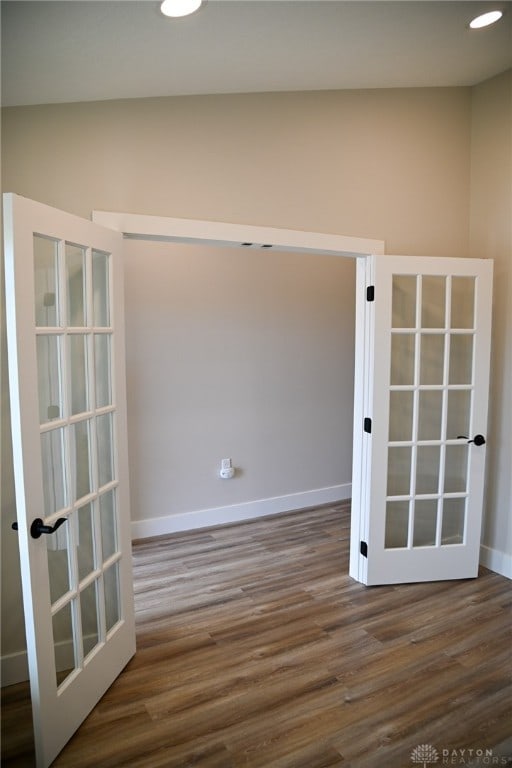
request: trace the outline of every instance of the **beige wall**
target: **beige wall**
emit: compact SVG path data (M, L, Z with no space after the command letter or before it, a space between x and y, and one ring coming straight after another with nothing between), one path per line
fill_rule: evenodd
M490 564L499 567L500 558L510 573L512 556L512 70L474 88L472 103L471 188L470 248L472 256L494 258L494 282L492 371L488 441L488 464L485 520L483 539L484 546L503 554L502 558L496 554Z
M289 227L384 239L389 253L463 256L468 254L471 91L461 88L246 95L158 99L7 109L3 116L3 188L87 217L94 208ZM353 262L336 259L129 244L126 259L129 425L134 520L350 482L353 355ZM16 585L4 598L4 628L21 625L19 592ZM220 458L231 455L244 472L229 484L215 478ZM16 570L9 529L2 536L7 551L4 583L15 584ZM15 514L9 481L3 491L2 523L6 527ZM16 648L14 629L7 638L4 653ZM153 373L155 362L165 366L165 376Z

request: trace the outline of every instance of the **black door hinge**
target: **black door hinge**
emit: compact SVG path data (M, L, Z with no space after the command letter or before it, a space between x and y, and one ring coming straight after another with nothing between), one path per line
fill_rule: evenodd
M366 292L366 298L368 302L373 302L375 298L375 287L372 285L367 287Z
M372 430L372 419L368 417L364 417L364 431L367 433L371 434Z
M369 556L368 555L368 547L367 542L363 541L361 541L360 544L360 553L365 557Z

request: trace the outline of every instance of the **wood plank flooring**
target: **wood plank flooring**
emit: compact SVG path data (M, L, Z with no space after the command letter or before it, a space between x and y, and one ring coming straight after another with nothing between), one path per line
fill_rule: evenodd
M483 569L477 580L366 588L348 578L349 503L344 503L241 524L141 541L134 545L137 634L137 654L55 761L54 768L162 767L263 768L412 768L411 751L420 744L436 748L441 765L505 765L512 753L511 581ZM33 758L17 744L1 763L6 766L31 766ZM481 756L468 750L493 750Z

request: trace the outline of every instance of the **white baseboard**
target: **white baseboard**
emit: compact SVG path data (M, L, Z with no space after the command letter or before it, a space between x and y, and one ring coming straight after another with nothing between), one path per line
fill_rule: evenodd
M482 545L480 546L480 564L489 569L497 573L510 579L512 579L512 556L501 551Z
M173 533L254 519L260 517L325 504L333 503L351 498L351 482L339 485L281 496L246 502L238 504L194 511L162 517L136 521L132 521L132 539L140 539Z
M4 687L27 681L29 677L27 654L26 650L10 654L1 657L1 687Z

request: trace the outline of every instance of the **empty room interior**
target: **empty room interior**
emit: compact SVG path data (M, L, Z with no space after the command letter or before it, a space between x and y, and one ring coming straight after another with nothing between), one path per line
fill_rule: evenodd
M125 357L108 386L126 381L126 471L129 505L118 522L133 547L122 555L133 569L136 652L53 758L37 757L38 765L271 767L512 764L512 672L510 652L512 537L512 3L303 0L210 0L188 18L165 18L153 0L2 2L1 191L92 221L93 211L207 222L380 241L387 256L493 261L488 417L484 426L472 415L466 456L482 456L478 578L389 579L370 587L349 575L351 525L364 492L353 490L354 416L364 395L357 374L357 257L248 241L233 244L149 235L122 238ZM21 516L14 416L11 424L13 348L8 341L7 237L2 257L1 650L2 674L2 766L35 766L39 728L32 716L27 648L25 564L20 549L58 551L57 531L34 542L11 525L45 515L38 507ZM109 626L107 601L90 654L85 643L54 687L62 701L115 634L123 610ZM93 551L89 575L69 598L73 632L80 626L80 595L105 577ZM498 8L503 18L487 28L469 29L473 16ZM68 598L63 593L45 608L55 616ZM357 557L373 556L371 536L360 552ZM72 503L64 514L75 519L81 506ZM85 547L84 531L69 540ZM453 549L467 540L463 530Z

